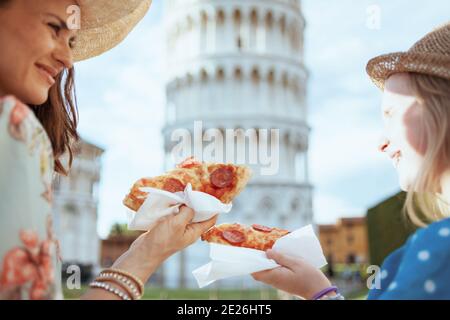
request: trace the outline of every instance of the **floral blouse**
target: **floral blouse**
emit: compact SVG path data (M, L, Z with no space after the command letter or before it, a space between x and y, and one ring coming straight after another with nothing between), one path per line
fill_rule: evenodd
M61 263L58 243L53 234L51 205L52 197L53 157L51 143L45 131L30 108L11 96L0 97L0 250L0 299L62 299L60 275Z

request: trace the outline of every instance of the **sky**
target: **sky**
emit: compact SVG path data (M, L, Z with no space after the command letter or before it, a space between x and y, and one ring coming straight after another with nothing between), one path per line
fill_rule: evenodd
M383 130L380 107L381 95L365 73L365 66L368 60L380 54L406 50L417 40L435 27L449 20L450 0L410 0L350 1L302 0L302 10L306 20L305 39L305 64L310 74L308 82L308 119L311 129L309 156L310 176L314 189L314 214L316 223L333 223L341 216L363 216L368 208L399 191L396 173L390 161L376 150ZM165 45L163 0L155 0L148 14L126 39L118 46L104 55L76 64L76 85L80 119L79 132L84 139L105 149L102 159L101 181L99 187L99 208L98 231L102 238L106 237L112 224L116 222L126 222L126 211L121 201L134 181L144 176L155 176L164 172L162 131L164 123L165 101Z

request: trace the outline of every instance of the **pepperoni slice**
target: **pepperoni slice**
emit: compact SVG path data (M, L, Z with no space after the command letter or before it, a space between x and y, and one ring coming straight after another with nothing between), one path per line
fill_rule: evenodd
M233 172L232 168L228 167L222 167L217 169L212 172L210 177L210 181L212 185L218 188L224 188L228 187L232 184L233 178Z
M253 224L252 227L253 229L263 232L270 232L274 229L273 228L257 224Z
M185 160L176 166L179 168L189 168L200 165L202 164L193 157L190 157L186 159Z
M163 189L170 192L174 193L177 192L182 191L186 188L185 187L181 181L177 179L173 178L168 178L165 182L163 186Z
M245 234L237 230L227 230L222 232L222 236L224 239L232 244L239 244L245 241L246 239Z

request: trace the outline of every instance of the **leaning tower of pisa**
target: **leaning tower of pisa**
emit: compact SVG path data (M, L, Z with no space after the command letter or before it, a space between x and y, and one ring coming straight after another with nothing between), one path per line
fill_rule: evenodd
M219 222L240 222L249 224L256 223L292 229L312 222L312 188L309 183L307 158L309 128L307 123L306 92L307 73L303 59L303 33L305 24L299 0L165 0L165 17L167 56L166 95L167 99L166 122L163 132L167 167L173 167L171 152L174 145L172 134L174 130L182 128L193 133L195 121L201 121L203 131L214 128L224 131L228 129L279 129L279 168L273 176L260 175L259 164L252 165L254 176L245 191L234 201L232 212L220 218ZM196 287L191 271L208 261L208 247L203 243L197 243L188 249L172 257L165 265L162 272L165 287ZM218 286L251 287L255 283L249 278L243 277L219 282Z

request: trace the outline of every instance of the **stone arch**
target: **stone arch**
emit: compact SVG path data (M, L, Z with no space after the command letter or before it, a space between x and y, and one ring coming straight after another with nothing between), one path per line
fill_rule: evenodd
M267 73L267 81L269 85L274 85L275 83L275 70L272 68L270 68Z
M290 144L292 138L291 137L291 131L289 130L285 130L287 131L283 132L282 139L283 143L287 145L291 145Z
M256 8L252 8L250 12L250 19L249 19L252 26L253 27L257 27L258 23L258 13Z
M268 30L272 29L274 24L274 16L272 12L273 11L268 11L265 16L265 25Z
M218 68L217 66L216 73L216 79L220 81L223 81L225 78L225 71L223 67L219 66Z
M207 22L209 19L207 11L203 10L200 13L200 22L203 23Z
M289 29L289 36L290 46L293 51L299 51L300 49L300 29L298 26L296 21L294 21L290 24Z
M260 72L258 67L254 66L252 69L251 74L251 79L253 83L258 84L260 82L261 78Z
M293 76L292 80L292 84L291 86L293 93L293 94L298 100L300 93L300 85L299 78L297 76Z
M290 210L293 212L295 212L299 210L300 208L300 201L298 197L295 197L291 200L290 205Z
M201 30L206 30L208 24L209 16L208 18L208 13L206 11L202 10L200 13L200 22Z
M262 212L272 212L275 208L275 203L271 197L267 195L265 195L260 199L258 207Z
M286 34L286 28L287 30L286 21L286 17L283 13L279 18L278 23L280 30L281 34L284 35Z
M203 67L200 71L200 81L204 83L209 81L209 76L208 71L204 68Z
M242 14L240 9L239 8L235 8L233 11L233 22L236 26L240 26L242 22Z
M236 80L242 80L243 78L243 72L241 67L237 66L236 66L233 71L233 78Z
M240 51L243 47L243 41L241 33L242 17L242 13L240 8L235 8L233 11L233 19L232 17L236 39L235 37L236 48Z
M217 24L221 26L224 25L226 17L225 15L225 11L221 8L220 7L217 11L216 20L217 18Z
M285 71L284 71L281 76L281 83L284 88L288 88L289 86L289 80L288 73Z

